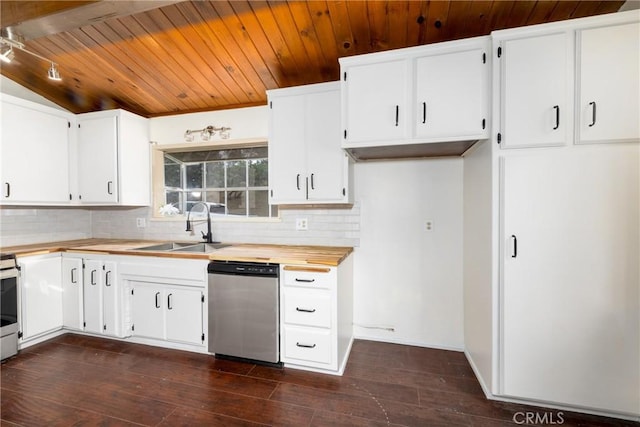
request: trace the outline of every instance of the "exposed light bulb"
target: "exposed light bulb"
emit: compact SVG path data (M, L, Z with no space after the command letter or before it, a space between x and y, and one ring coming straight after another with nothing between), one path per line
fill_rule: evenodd
M3 46L2 48L2 52L0 55L0 59L2 62L9 63L13 60L15 56L15 52L13 50L12 46Z
M52 62L50 67L48 71L48 78L55 81L60 81L62 80L60 76L59 72L55 64L55 63Z

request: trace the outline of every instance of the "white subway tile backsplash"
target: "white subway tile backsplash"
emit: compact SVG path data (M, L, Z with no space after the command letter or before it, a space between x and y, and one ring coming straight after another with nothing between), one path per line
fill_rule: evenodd
M200 231L206 231L206 223L197 223L192 234L186 233L184 219L169 220L152 218L151 208L45 208L29 209L2 207L0 211L0 247L55 241L89 238L114 238L164 240L200 240ZM239 221L213 220L213 232L215 240L243 243L287 244L308 245L347 246L359 246L360 208L356 203L352 208L342 209L280 209L280 219ZM308 218L309 230L298 231L294 228L297 217ZM136 218L145 218L147 226L143 228L137 228Z

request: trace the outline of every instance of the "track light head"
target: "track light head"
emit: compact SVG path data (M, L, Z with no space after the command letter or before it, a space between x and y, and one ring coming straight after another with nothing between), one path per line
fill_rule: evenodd
M63 80L61 78L58 70L55 63L52 62L50 67L48 71L48 78L55 81L59 81Z
M15 56L15 52L13 51L13 47L9 45L3 45L0 52L0 59L2 62L9 63L13 60Z

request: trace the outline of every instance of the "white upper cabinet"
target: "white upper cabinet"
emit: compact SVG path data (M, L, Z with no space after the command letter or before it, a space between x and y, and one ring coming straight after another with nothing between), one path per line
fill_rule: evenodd
M117 161L117 118L113 117L82 118L78 120L78 179L79 200L84 203L109 203L116 204L118 200L117 188L118 184Z
M578 102L578 117L576 141L580 143L638 141L640 136L640 24L636 22L619 25L586 29L577 32L578 54L578 67L577 71L579 85Z
M409 77L409 63L405 58L396 60L349 66L343 73L345 97L345 112L343 138L350 143L357 143L373 141L385 141L402 140L407 136L407 126L410 116L407 95L407 84Z
M341 149L340 132L340 103L339 84L335 82L268 91L270 111L269 150L269 169L270 203L275 204L344 203L350 203L349 178L350 159Z
M490 84L490 37L479 37L469 39L356 56L340 59L342 82L342 146L357 159L368 159L438 155L460 155L477 140L489 138Z
M498 45L501 83L500 88L500 142L502 148L564 145L571 140L573 126L572 113L573 98L570 54L573 48L569 33L564 31L553 34L503 40Z
M485 62L489 60L489 50L484 46L473 46L468 49L446 53L436 53L417 58L415 62L416 71L414 132L414 137L446 140L452 137L469 138L487 137L488 119L488 68Z
M150 160L148 120L123 110L104 111L77 115L78 131L78 198L81 204L149 205L150 201Z
M2 123L0 153L0 172L2 185L1 204L68 204L70 195L69 190L69 131L71 114L49 108L8 96L3 94L1 111Z

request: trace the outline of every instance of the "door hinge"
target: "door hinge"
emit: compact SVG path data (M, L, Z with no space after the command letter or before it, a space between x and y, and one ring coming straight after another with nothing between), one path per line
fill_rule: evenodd
M72 195L70 192L69 196L69 200L72 200Z
M133 331L135 331L135 325L132 324L131 329Z
M106 331L107 327L105 323L103 326L103 330Z
M105 267L105 265L102 265L103 272L106 268Z
M68 128L72 127L71 126L71 124L68 120Z
M343 196L346 196L346 190L343 186L342 192Z
M497 143L500 144L502 140L502 138L501 133L498 133L497 136Z
M83 327L86 328L86 322L83 322Z
M483 52L482 56L482 60L483 64L486 63L486 53Z
M203 333L201 337L202 342L206 341L205 340L205 334Z
M22 338L23 337L23 333L24 332L20 331L18 333L18 338Z
M346 81L347 81L347 74L345 71L343 74L343 80Z
M497 52L497 57L500 58L502 54L502 48L500 47L498 47Z
M270 101L269 104L270 109L272 109L273 108L272 103L272 101Z
M273 196L273 190L270 190L270 194L272 198Z
M134 289L131 289L131 295L134 295Z
M482 129L484 130L486 127L486 119L483 118L482 123Z
M205 295L201 294L201 302L204 303L205 299L204 300L204 296Z
M77 128L81 128L81 125L80 124L76 125L79 127Z
M344 139L347 139L347 131L345 128L344 133Z

